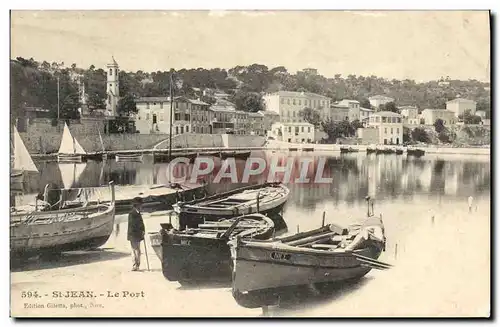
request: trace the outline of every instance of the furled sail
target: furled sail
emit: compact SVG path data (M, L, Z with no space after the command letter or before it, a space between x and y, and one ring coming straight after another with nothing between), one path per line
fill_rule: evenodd
M39 172L31 157L24 143L21 138L19 133L16 127L14 125L14 136L13 140L14 156L13 169L16 170L28 171Z
M66 123L65 124L63 134L59 151L59 153L68 154L86 154L86 152L76 139L72 135Z

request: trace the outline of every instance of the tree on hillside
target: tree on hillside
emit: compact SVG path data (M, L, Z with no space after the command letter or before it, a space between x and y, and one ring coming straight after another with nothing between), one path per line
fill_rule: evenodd
M389 102L385 104L380 106L378 111L388 111L396 113L399 113L399 109L396 106L394 102Z
M104 109L106 106L105 101L98 93L94 92L95 93L89 93L88 96L88 100L87 105L88 103L89 110L100 109Z
M354 132L357 131L358 128L363 128L363 123L362 125L361 121L356 119L357 120L355 120L350 123L351 125L351 127Z
M435 131L439 134L440 133L444 130L445 130L444 121L441 119L437 119L434 124Z
M229 100L235 104L237 110L249 112L257 112L265 109L263 100L261 95L257 93L251 92L246 92L240 91L233 95Z
M408 127L404 126L403 129L403 143L409 143L411 141L411 137L410 130Z
M425 129L416 127L418 128L413 129L411 133L412 140L416 142L429 143L429 136L425 130Z
M138 111L134 98L131 94L127 94L127 95L121 98L118 103L117 110L119 115L122 116L128 116L132 113L137 113Z
M307 122L313 125L317 128L320 126L322 121L321 116L318 110L306 107L299 111L299 117L301 117Z
M337 138L342 137L349 137L355 135L355 131L352 126L349 122L345 120L341 121L335 121L331 119L322 122L321 125L323 130L328 136L328 140L335 142Z
M360 102L360 107L364 108L371 109L372 107L368 99L367 98L363 98Z
M458 116L459 121L461 121L465 124L480 124L482 120L481 121L481 117L474 115L473 116L469 110L468 110L463 113L463 114Z

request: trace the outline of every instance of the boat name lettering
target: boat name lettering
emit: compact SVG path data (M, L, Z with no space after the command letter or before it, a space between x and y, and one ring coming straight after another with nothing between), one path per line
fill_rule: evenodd
M291 255L286 253L276 252L272 252L271 254L271 258L275 260L289 260L291 259Z

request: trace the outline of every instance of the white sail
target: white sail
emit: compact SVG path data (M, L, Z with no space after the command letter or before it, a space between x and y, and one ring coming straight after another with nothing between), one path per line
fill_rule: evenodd
M100 132L100 130L98 130L101 144L103 153L105 150L105 148L103 142L102 136Z
M66 123L65 122L61 143L59 150L59 153L68 154L85 154L86 152L78 142L72 135Z
M21 138L19 133L16 127L14 125L14 137L13 141L14 153L14 158L13 169L16 170L28 171L39 172L31 157L24 143Z
M72 188L78 181L86 167L86 163L65 163L63 164L59 164L59 167L64 187L66 189Z

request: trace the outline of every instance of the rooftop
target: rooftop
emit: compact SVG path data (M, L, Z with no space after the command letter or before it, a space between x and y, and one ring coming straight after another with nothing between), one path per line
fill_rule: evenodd
M371 109L362 107L360 107L360 110L365 111L373 112L375 110Z
M315 126L307 122L298 122L294 123L290 122L277 122L273 124L279 124L285 126Z
M395 99L382 95L375 95L368 98L370 100L389 100L393 101Z
M446 102L449 103L460 103L458 102L467 103L476 103L475 101L467 99L461 98L457 98L449 101Z
M278 91L278 92L267 94L268 95L288 96L289 97L320 97L325 99L329 99L328 97L318 94L307 92L303 92L283 91Z
M389 117L403 117L400 114L389 111L382 111L378 112L376 112L372 115L374 116Z

